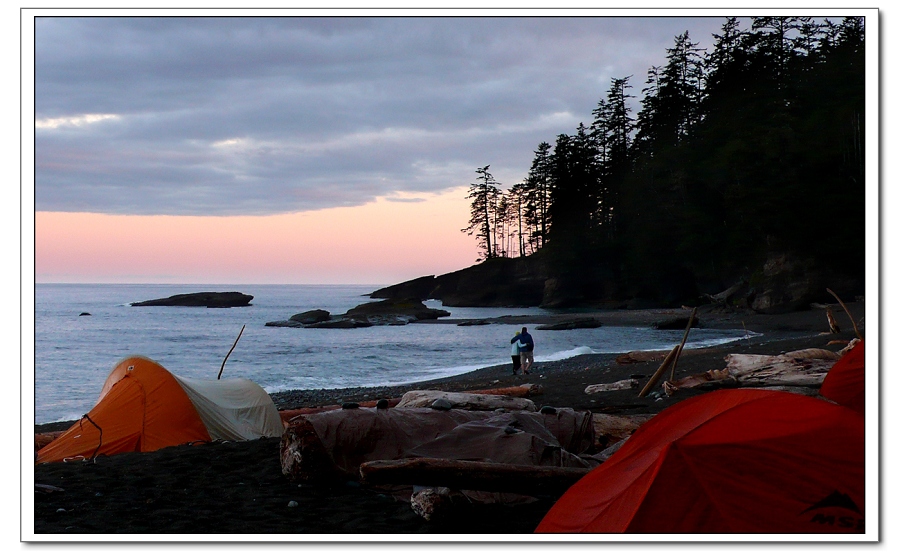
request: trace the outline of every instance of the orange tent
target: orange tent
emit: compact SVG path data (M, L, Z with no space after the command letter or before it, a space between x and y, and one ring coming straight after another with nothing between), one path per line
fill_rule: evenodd
M237 379L204 381L177 377L156 362L143 357L136 356L124 360L115 367L102 388L99 400L93 409L67 431L38 452L37 463L56 462L136 451L145 452L192 442L208 442L215 439L243 440L265 436L281 436L282 426L276 408L269 397L258 385L247 380Z
M572 486L548 512L535 531L547 533L864 533L864 429L862 417L847 408L818 399L784 392L756 389L733 389L694 397L669 407L639 428L615 454Z
M840 359L831 369L825 377L819 393L824 397L837 403L850 408L864 415L865 409L865 361L864 344L861 339L857 344Z

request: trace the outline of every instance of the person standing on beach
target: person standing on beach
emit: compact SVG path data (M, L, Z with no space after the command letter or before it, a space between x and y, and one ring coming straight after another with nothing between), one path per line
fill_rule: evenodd
M511 342L511 355L513 370L513 375L517 375L521 366L520 351L520 343L517 338L520 336L521 332L517 330L516 335Z
M519 347L519 354L522 365L522 370L525 375L530 374L530 369L534 362L533 354L534 346L534 341L532 337L528 332L526 327L522 327L521 332L514 337L510 343L517 343Z

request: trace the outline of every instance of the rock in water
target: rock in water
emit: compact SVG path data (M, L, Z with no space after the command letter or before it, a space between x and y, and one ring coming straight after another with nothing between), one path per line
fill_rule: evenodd
M130 306L181 306L192 307L225 308L244 306L249 306L253 296L237 292L197 292L199 293L180 294L161 299L157 299L131 303Z

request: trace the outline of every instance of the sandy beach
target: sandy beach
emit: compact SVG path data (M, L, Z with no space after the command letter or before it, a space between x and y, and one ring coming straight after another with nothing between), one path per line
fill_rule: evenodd
M277 438L245 442L225 442L98 458L94 463L47 464L35 467L35 482L64 489L48 493L35 490L35 534L133 534L141 542L140 534L323 534L319 541L336 541L340 534L397 534L400 541L405 534L460 534L530 534L553 503L549 498L525 505L475 505L461 508L439 521L426 521L414 513L408 502L392 498L355 483L332 486L293 483L281 473ZM283 392L270 395L280 410L398 397L410 389L458 391L540 383L543 393L532 398L535 404L614 414L654 414L676 402L704 392L702 388L678 390L672 397L639 398L637 389L586 395L585 386L633 378L643 385L658 368L659 362L618 364L614 355L590 354L554 362L536 363L531 376L511 376L509 366L491 367L450 378L404 386ZM727 353L777 354L804 348L839 349L855 335L849 317L835 305L834 312L842 333L831 335L823 308L780 315L700 312L700 327L744 329L762 334L725 345L687 353L678 360L677 377L723 368ZM649 325L666 317L687 316L688 311L678 310L593 312L582 315L596 317L605 325ZM864 333L865 303L847 305L860 330ZM510 324L539 321L533 317L502 317ZM65 424L35 426L36 433L60 430ZM536 330L537 353L539 358L541 332Z

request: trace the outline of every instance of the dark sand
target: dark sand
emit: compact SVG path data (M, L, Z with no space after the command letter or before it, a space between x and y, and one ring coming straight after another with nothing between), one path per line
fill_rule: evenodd
M401 542L404 534L434 534L435 541L460 541L460 537L439 534L530 534L553 502L548 500L519 506L486 505L463 508L443 520L426 522L411 510L410 505L352 483L338 486L298 485L281 474L277 438L256 441L169 448L157 452L100 457L93 463L46 464L35 467L35 482L63 488L64 492L34 492L35 534L246 534L250 540L264 534L324 535L314 541L340 541L340 534L396 534ZM585 386L638 377L641 387L658 368L659 362L618 365L610 355L582 355L563 361L536 364L531 376L511 376L509 366L493 367L446 379L406 386L313 391L294 391L271 395L280 410L401 396L406 390L422 388L456 391L533 383L542 385L544 393L533 398L535 404L621 414L656 413L673 403L704 392L700 388L680 390L673 397L637 398L638 389L584 395ZM678 377L724 368L727 353L775 354L805 348L841 349L842 345L828 345L829 341L853 339L853 326L843 310L834 309L842 334L829 334L824 309L776 315L700 313L701 328L744 328L764 335L680 357L677 368ZM684 310L670 311L616 311L592 313L606 325L645 325L674 316L688 316ZM847 305L862 332L864 325L864 303ZM503 318L511 324L537 322L537 318ZM65 425L36 426L36 433L57 430ZM138 541L160 541L160 536L134 537ZM540 330L535 335L540 353Z

